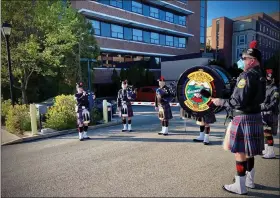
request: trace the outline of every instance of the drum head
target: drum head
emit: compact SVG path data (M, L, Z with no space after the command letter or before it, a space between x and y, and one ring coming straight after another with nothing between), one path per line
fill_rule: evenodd
M195 66L188 69L183 73L181 75L178 81L177 86L177 98L181 107L187 112L191 112L197 116L203 116L207 114L211 111L217 112L221 110L221 108L217 107L211 102L210 98L206 98L201 95L200 92L201 89L205 89L211 93L212 97L217 98L223 98L223 91L225 88L225 83L220 74L214 68L207 66Z

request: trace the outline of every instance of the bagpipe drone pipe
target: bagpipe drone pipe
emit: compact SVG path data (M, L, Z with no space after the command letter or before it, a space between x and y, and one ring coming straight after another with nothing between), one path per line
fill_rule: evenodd
M223 110L225 108L216 106L212 103L211 98L219 98L228 99L232 92L232 85L231 87L232 80L231 76L222 68L218 66L214 65L208 65L206 66L195 66L188 69L183 72L179 78L177 85L177 99L182 109L186 112L196 117L200 117L205 115L211 111L217 113Z

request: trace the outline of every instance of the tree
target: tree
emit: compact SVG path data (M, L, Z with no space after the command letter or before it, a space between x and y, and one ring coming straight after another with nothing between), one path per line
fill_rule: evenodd
M100 51L93 36L93 29L90 23L85 18L72 8L68 1L66 5L60 0L30 1L12 1L4 0L2 3L2 20L10 22L13 27L10 42L12 66L12 70L15 81L15 87L19 89L22 93L23 104L28 103L27 94L28 83L32 75L36 74L42 76L58 76L59 80L70 84L76 81L77 67L79 63L77 56L78 46L80 46L82 56L89 58L95 58ZM3 85L9 83L7 76L7 68L4 66L2 72L2 81ZM3 65L7 64L4 42L2 42L2 48L4 52L1 57Z

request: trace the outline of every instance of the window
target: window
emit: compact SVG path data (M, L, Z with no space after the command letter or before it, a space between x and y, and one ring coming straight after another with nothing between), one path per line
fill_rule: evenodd
M149 93L153 93L156 92L152 90L154 89L148 88L142 88L141 92Z
M138 13L142 14L142 4L134 1L132 1L132 11Z
M185 26L186 24L186 17L184 16L179 16L179 24Z
M124 39L127 40L132 40L132 29L130 28L124 27Z
M200 27L200 36L205 37L205 28L204 27Z
M240 45L245 44L245 35L240 35L238 41L239 46Z
M151 34L150 32L143 31L143 41L146 43L150 43L150 42L151 38L150 40Z
M166 41L165 37L167 36L160 34L160 45L164 45L163 46L165 45L165 39Z
M123 2L122 1L124 0L110 0L110 5L121 8L123 7Z
M117 38L123 38L123 34L124 36L123 31L123 27L121 26L115 25L111 25L111 29L112 37Z
M259 29L261 32L262 28L262 25L260 23L259 25Z
M166 12L166 21L171 22L173 23L174 19L174 17L172 13L168 12Z
M186 39L184 38L179 38L179 48L185 48L186 46Z
M205 18L201 17L200 26L205 27Z
M152 7L150 7L150 16L155 18L159 18L159 9Z
M239 28L239 32L240 31L244 30L244 24L240 24Z
M111 31L110 24L102 22L101 23L101 35L105 37L111 37Z
M153 33L152 31L151 36L151 43L155 44L159 44L159 34L157 33Z
M174 47L179 47L179 38L178 37L174 37Z
M201 17L205 17L205 8L204 7L200 7L200 13L201 11L200 15Z
M271 46L271 41L269 39L269 49Z
M133 40L138 41L143 41L143 37L142 30L134 29L133 30Z
M91 23L92 21L92 25L94 30L94 34L96 35L100 35L101 34L100 23L99 21L92 20Z
M166 36L166 45L169 46L173 46L173 36Z
M242 54L245 49L241 48L237 48L236 55L236 60L239 60L241 58L239 57L243 55Z

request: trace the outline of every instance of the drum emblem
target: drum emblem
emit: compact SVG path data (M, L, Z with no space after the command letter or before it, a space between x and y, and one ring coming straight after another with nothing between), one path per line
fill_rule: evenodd
M212 93L212 89L211 82L214 80L212 76L202 70L198 70L200 71L193 72L188 75L189 80L185 87L185 92L186 100L184 101L185 105L189 107L192 110L196 112L201 112L209 109L209 105L208 104L210 100L210 98L206 98L204 97L200 94L200 90L204 88L205 89Z

